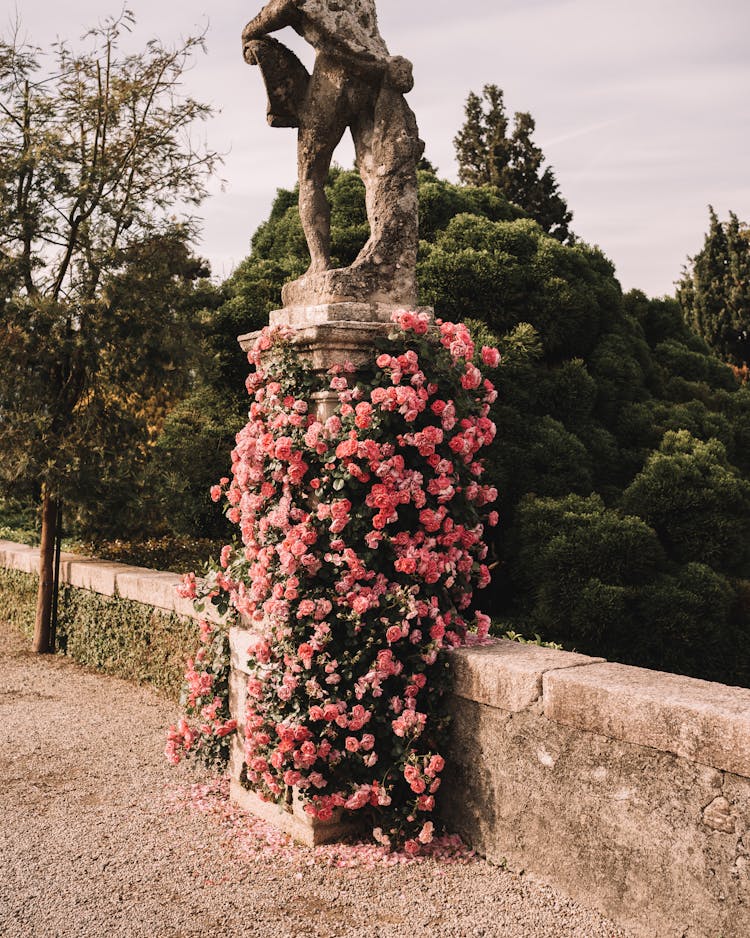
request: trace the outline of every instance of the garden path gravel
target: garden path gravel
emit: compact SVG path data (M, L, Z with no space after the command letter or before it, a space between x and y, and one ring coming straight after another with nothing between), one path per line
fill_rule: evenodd
M63 658L30 655L27 641L7 626L0 626L0 935L4 938L238 938L393 938L427 936L451 938L629 938L624 931L530 877L516 875L477 859L465 864L431 861L384 868L337 869L312 864L312 853L303 848L281 851L277 863L266 851L237 853L220 815L174 806L174 791L196 781L188 769L168 767L163 757L164 727L175 718L175 707L152 691L86 670Z

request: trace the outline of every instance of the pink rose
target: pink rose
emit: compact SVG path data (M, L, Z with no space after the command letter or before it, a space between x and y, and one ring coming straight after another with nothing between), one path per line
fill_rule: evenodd
M311 664L314 653L313 647L307 643L302 643L298 648L298 655L303 662L305 667L309 668Z
M500 362L500 354L497 348L491 347L483 346L481 350L481 357L484 364L489 367L496 368Z
M444 768L445 762L442 756L438 755L433 755L430 760L429 767L430 772L436 774L441 772Z
M364 786L347 799L344 806L349 810L356 810L366 806L369 802L369 786Z
M338 444L336 451L336 456L340 459L356 455L358 448L358 443L356 439L347 439Z
M420 778L420 773L416 766L411 764L407 764L404 769L403 773L405 778L407 782L411 783Z
M192 599L196 598L196 578L194 573L188 573L184 575L180 584L176 589L179 596L183 598Z
M397 626L390 626L387 630L386 635L386 639L389 644L395 643L400 640L403 636L401 627Z

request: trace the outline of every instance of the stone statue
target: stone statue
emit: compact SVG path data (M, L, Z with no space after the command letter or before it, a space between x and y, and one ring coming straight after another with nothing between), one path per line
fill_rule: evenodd
M378 30L375 0L270 0L242 32L243 52L246 62L260 67L268 92L268 119L271 126L298 127L299 210L312 261L306 276L285 286L282 295L285 307L347 302L408 306L417 304L415 272L418 238L416 165L423 151L415 118L403 95L413 87L411 62L399 56L391 56ZM370 238L350 268L331 269L330 242L330 207L323 191L333 153L348 127L354 140L357 166L365 185ZM311 76L293 53L267 34L288 26L306 39L318 53Z

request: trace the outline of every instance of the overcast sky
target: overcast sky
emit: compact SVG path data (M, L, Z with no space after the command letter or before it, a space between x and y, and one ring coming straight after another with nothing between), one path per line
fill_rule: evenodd
M536 139L554 169L562 193L574 213L573 229L582 239L599 245L615 264L623 288L638 287L653 295L670 294L687 256L699 250L708 222L707 204L712 203L722 219L732 210L750 223L750 2L746 0L387 0L378 0L381 31L392 54L403 54L414 62L416 85L408 99L417 116L428 157L446 178L457 178L452 139L462 123L466 93L493 82L504 89L508 111L529 110L537 122ZM248 252L250 236L268 213L276 188L293 185L296 173L294 131L269 128L265 121L265 96L260 74L242 62L239 37L243 26L263 5L232 0L210 5L201 0L129 0L139 24L129 44L156 36L169 43L207 26L208 53L197 58L186 80L186 90L221 110L205 130L211 147L227 153L223 170L224 192L217 186L200 211L205 219L201 249L218 277L226 276ZM119 1L93 0L16 0L16 8L30 39L43 46L58 36L73 40L109 12L119 12ZM351 166L353 149L347 143L335 157L343 166Z

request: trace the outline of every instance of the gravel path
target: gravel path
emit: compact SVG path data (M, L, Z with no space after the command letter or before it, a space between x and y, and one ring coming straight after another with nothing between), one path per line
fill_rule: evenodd
M115 679L91 673L62 658L34 657L16 631L0 626L0 934L5 938L202 938L245 936L249 938L396 938L402 936L537 938L628 938L625 932L541 884L477 860L466 863L428 861L391 867L342 869L323 865L322 855L303 848L279 848L275 855L268 844L239 836L248 821L225 807L202 813L185 794L196 780L187 769L170 769L163 760L164 728L174 717L174 707L154 693Z

